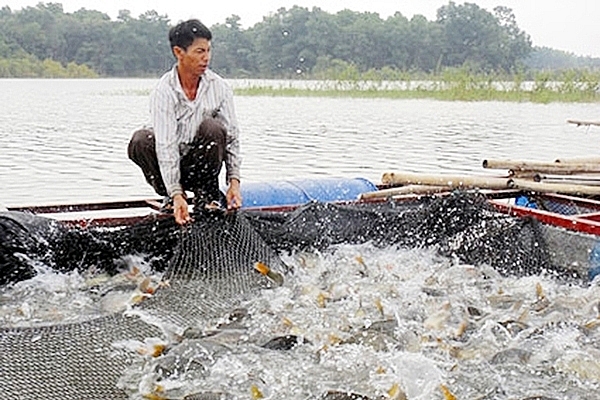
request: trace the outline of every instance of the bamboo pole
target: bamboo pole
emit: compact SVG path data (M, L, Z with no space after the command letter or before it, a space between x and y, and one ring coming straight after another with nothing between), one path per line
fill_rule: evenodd
M596 175L571 175L567 176L563 175L548 175L536 173L532 178L534 182L543 182L547 183L554 182L584 185L596 186L600 186L600 176Z
M600 126L600 121L590 121L572 120L570 119L566 121L568 122L568 123L577 125L578 126Z
M510 188L510 184L511 180L509 178L493 177L464 176L436 174L425 174L388 172L383 174L382 181L383 184L394 186L413 185L419 185L442 186L449 188L494 189L505 189Z
M541 193L557 193L579 195L600 195L600 187L596 186L573 184L535 182L522 179L513 179L512 182L514 188L524 190L533 191Z
M563 159L557 159L556 158L555 163L568 164L587 164L596 163L600 164L600 158L598 157L581 157L583 158Z
M392 188L379 190L360 194L359 199L381 199L390 198L395 196L408 195L425 195L443 192L448 190L448 186L416 185L408 185L406 186L396 187Z
M492 169L509 169L509 174L514 175L523 172L532 172L569 175L580 173L600 173L600 163L580 163L532 162L524 161L502 160L483 160L483 168Z
M512 178L530 179L534 179L535 181L535 178L541 175L539 172L535 171L518 171L509 170L508 172L508 176Z

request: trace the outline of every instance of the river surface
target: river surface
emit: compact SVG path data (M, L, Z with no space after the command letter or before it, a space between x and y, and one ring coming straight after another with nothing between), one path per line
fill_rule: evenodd
M253 317L248 328L251 336L292 334L307 339L308 343L283 354L248 345L213 357L205 367L201 387L207 391L231 393L234 399L313 399L330 390L350 391L374 398L449 399L452 393L459 399L600 399L600 282L576 284L541 276L503 277L487 266L471 266L437 255L434 249L377 248L368 243L361 245L339 245L325 252L287 254L284 259L295 271L280 289L269 290L245 306ZM600 129L567 125L566 119L599 120L599 104L547 104L378 99L237 97L236 104L242 137L243 182L323 177L362 177L378 182L385 171L490 174L481 168L483 159L504 158L539 161L600 155ZM153 197L138 168L127 159L126 149L131 133L147 121L148 95L155 80L0 80L0 205L43 204ZM0 288L0 325L12 327L76 320L78 315L125 309L132 293L100 305L89 291L89 275L59 272L40 264L38 277ZM184 377L167 382L167 394L179 399L199 384ZM149 394L140 382L151 380L151 373L123 383L136 399Z
M545 104L489 102L446 102L430 100L401 100L379 99L250 97L237 96L235 102L241 131L242 181L264 181L321 177L363 177L379 183L383 173L390 171L417 172L466 172L478 174L496 173L482 168L483 159L502 158L550 162L556 158L600 156L600 128L585 128L567 124L566 119L599 120L600 104ZM127 157L126 148L132 132L148 121L148 95L156 80L112 80L0 80L0 205L48 204L69 202L115 200L153 196L140 171Z

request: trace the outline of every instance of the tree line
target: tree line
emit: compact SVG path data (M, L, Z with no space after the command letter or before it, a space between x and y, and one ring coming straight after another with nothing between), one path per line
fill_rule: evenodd
M213 33L213 69L229 78L251 77L256 78L327 77L350 66L361 74L370 71L388 71L391 77L399 73L438 73L447 68L464 68L476 72L515 73L527 68L533 57L536 68L544 68L544 60L559 60L565 65L565 57L548 49L538 52L533 47L529 35L519 28L512 10L501 5L490 12L472 3L457 4L452 1L438 9L436 20L430 21L420 15L407 18L398 12L384 20L376 13L345 10L332 14L315 7L311 9L295 6L289 9L281 8L246 30L242 28L240 16L232 15L224 22L210 27ZM36 6L14 11L5 6L0 11L0 76L74 76L141 77L158 75L170 68L174 61L167 38L168 30L174 25L166 15L160 15L155 11L148 11L136 18L127 10L121 10L115 21L102 12L84 9L65 14L61 3L40 3Z

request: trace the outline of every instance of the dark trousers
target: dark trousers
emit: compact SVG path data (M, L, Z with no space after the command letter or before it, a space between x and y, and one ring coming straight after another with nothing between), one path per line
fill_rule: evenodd
M207 118L200 125L193 141L189 146L189 151L181 157L180 164L181 178L180 182L184 190L196 193L200 191L210 195L216 195L220 194L218 179L225 156L226 146L226 130L222 123L213 118ZM155 146L155 136L152 129L142 129L134 132L128 147L128 157L141 168L147 181L159 195L164 196L168 194L160 171Z

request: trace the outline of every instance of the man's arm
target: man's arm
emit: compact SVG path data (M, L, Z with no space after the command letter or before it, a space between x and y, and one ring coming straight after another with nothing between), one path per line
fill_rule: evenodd
M237 209L241 207L242 203L242 199L240 185L240 181L236 178L232 178L229 183L229 186L226 194L227 204L227 210Z
M168 195L172 197L178 194L184 194L183 189L180 183L180 160L179 145L177 139L177 121L175 115L175 107L173 98L165 89L157 88L151 96L150 103L152 122L156 140L156 152L162 178Z
M167 91L158 89L152 93L150 103L152 120L156 141L156 152L161 175L168 195L173 199L173 212L176 222L182 225L192 220L189 214L187 199L180 182L180 156L176 133L177 127L177 123L174 110L175 106L172 98Z
M232 179L237 179L239 184L240 178L240 169L241 163L239 137L239 128L233 100L233 91L228 87L225 93L225 97L221 107L221 112L226 122L226 126L227 130L225 159L226 173L226 179L229 184Z
M177 224L182 225L186 224L192 220L191 216L189 214L187 199L184 192L183 194L176 194L172 197L173 201L173 213Z

